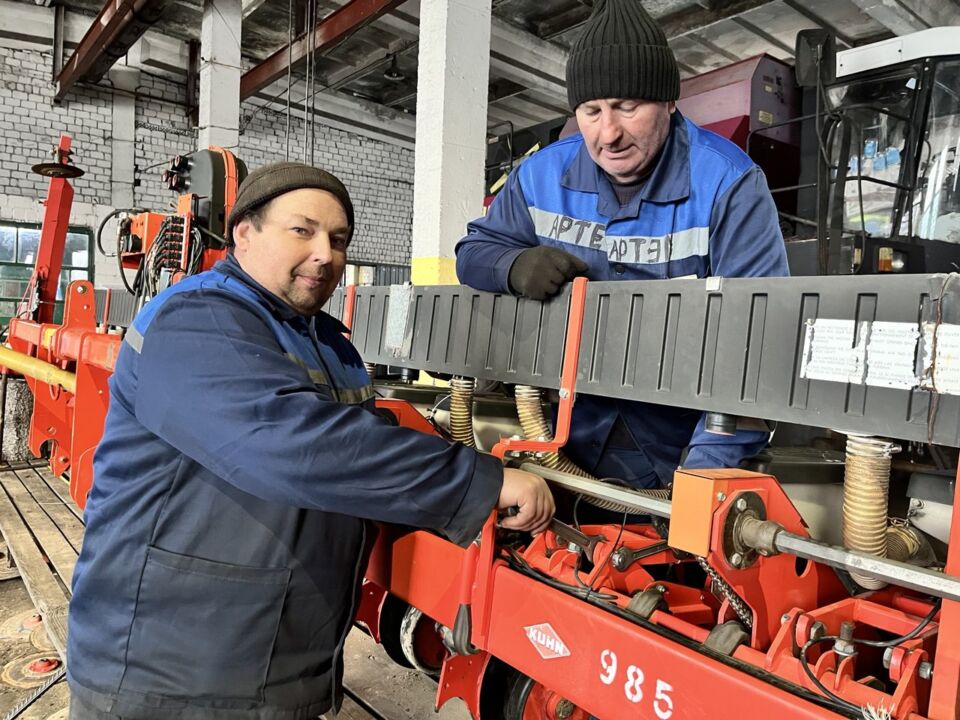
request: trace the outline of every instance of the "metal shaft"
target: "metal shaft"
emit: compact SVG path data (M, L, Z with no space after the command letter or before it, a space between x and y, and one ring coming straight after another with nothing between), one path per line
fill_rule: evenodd
M775 543L777 550L867 576L938 597L960 601L960 579L946 574L865 553L848 550L799 536L785 531L776 534Z
M647 514L667 518L671 517L671 501L645 496L627 489L618 487L596 480L584 478L564 472L547 468L533 463L522 463L521 469L544 478L552 483L578 493L602 500L612 500L638 514Z
M896 585L943 598L960 601L960 579L938 572L896 561L838 547L787 532L773 521L746 520L742 528L741 539L749 546L793 555L889 582ZM648 497L595 480L590 480L531 463L522 463L521 469L544 478L554 484L572 491L603 500L613 500L640 514L647 514L671 518L672 501Z

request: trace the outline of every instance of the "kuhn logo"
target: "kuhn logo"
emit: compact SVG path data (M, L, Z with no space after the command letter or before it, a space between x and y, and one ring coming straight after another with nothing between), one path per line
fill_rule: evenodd
M564 643L550 624L540 624L524 628L527 637L541 656L545 660L569 656L571 653Z

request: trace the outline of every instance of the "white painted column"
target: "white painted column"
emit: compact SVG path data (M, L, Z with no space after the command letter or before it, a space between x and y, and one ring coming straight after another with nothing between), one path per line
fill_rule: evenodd
M491 28L491 0L421 0L415 160L412 259L412 279L415 284L455 284L454 246L465 233L466 223L482 214Z
M140 77L140 71L126 66L116 66L109 71L109 77L113 87L111 146L112 155L111 186L111 204L116 208L132 208L134 203L135 142L135 93Z
M201 34L200 84L198 149L206 149L210 144L226 148L236 148L239 142L240 84L242 69L240 44L242 15L242 0L205 0Z

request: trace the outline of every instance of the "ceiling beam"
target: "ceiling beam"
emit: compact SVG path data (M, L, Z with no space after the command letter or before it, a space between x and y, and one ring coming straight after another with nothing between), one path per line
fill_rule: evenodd
M513 26L494 16L491 26L491 71L494 75L560 98L560 104L564 104L565 92L565 71L567 52L564 48ZM393 12L380 16L374 23L376 27L415 40L419 35L420 0L409 0ZM341 5L344 0L333 0Z
M902 35L929 28L931 25L906 4L900 0L851 0L859 9L892 31L895 35Z
M672 39L696 32L717 23L737 16L768 4L775 0L713 0L698 3L696 8L688 9L660 17L657 21L668 39ZM537 25L537 34L546 39L550 39L582 26L590 16L591 8L582 4Z
M288 65L295 68L307 58L308 52L312 50L315 57L328 51L347 38L350 34L401 4L402 0L351 0L321 20L312 31L299 36L293 43L278 50L265 60L242 75L240 93L241 100L248 98L287 74Z
M789 58L793 58L794 49L785 43L781 41L772 34L755 24L748 21L741 17L733 17L732 21L755 36L759 37L769 44L785 53Z
M696 33L718 23L731 19L755 9L769 4L775 0L726 0L713 9L700 7L663 16L658 19L658 23L668 39L675 39L692 33Z
M724 58L731 63L738 62L741 58L725 49L717 45L699 34L690 33L686 36L691 40L706 48L713 55Z
M349 97L341 93L331 92L314 98L314 117L318 123L406 148L413 148L415 135L415 117L365 100ZM287 106L285 85L278 82L263 89L245 101L245 109L251 104L259 107L263 106L277 113L283 114ZM297 100L290 103L291 111L298 123L304 121L305 113L309 113L309 104L303 102L304 85L302 81L293 84L291 91ZM241 123L245 130L252 122L251 114L245 112ZM301 135L295 132L294 140Z
M165 0L109 0L101 10L56 78L54 101L60 102L71 88L79 81L97 82L120 57L124 56L129 49L160 16L166 4Z
M391 42L387 48L379 48L353 63L339 68L325 75L322 80L322 84L328 89L337 89L372 72L385 66L396 56L401 56L416 47L417 41L405 42L399 39Z
M242 19L246 19L260 8L267 0L242 0Z
M821 28L826 30L835 36L838 42L848 48L854 47L854 42L851 37L842 32L835 26L827 21L819 15L810 10L797 0L781 0L785 5L795 12L801 15Z

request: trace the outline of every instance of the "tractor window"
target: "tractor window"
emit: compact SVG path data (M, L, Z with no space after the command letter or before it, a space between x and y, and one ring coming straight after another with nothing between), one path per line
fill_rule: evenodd
M871 77L829 90L834 116L831 137L831 158L835 177L842 177L845 169L843 223L844 230L882 237L891 237L896 199L906 152L906 143L917 83L916 70L909 68L886 77Z
M923 238L960 243L960 192L957 151L960 144L960 61L941 62L935 69L928 126L922 151L918 182L918 191L914 198L914 233Z
M38 225L6 222L0 221L0 327L4 327L15 314L20 301L28 291L29 280L32 274L38 250L41 230ZM92 233L90 229L81 227L70 227L66 237L62 269L56 297L55 321L60 323L62 316L62 301L70 281L81 279L93 279L93 257L91 251Z

